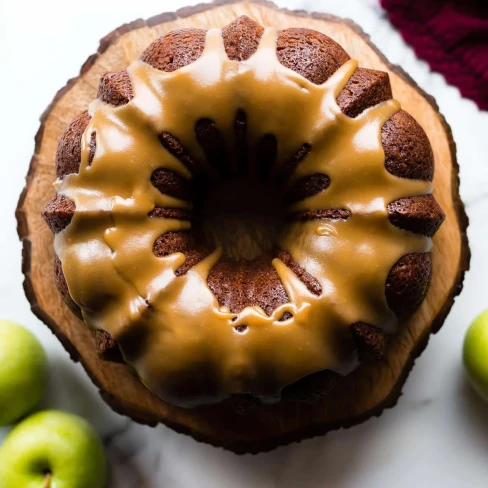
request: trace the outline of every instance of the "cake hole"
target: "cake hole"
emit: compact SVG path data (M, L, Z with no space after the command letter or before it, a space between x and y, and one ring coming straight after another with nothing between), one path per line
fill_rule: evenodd
M242 175L246 173L246 171L248 164L247 124L247 116L243 109L239 109L236 114L234 125L237 159L237 166L236 170L238 174Z
M301 162L305 159L312 149L312 145L308 143L304 143L298 150L291 159L285 162L279 166L276 176L276 178L279 184L283 184L293 173Z
M294 316L289 312L287 310L279 320L281 322L291 319Z
M195 134L198 142L202 148L208 163L223 177L226 178L231 175L231 169L228 160L226 145L225 141L221 133L212 120L203 118L197 121L195 125Z
M276 137L271 134L266 134L261 139L258 144L256 155L255 157L256 161L256 172L260 179L268 179L270 172L276 163L278 144Z
M209 188L206 194L201 198L200 218L196 219L194 228L198 236L197 240L202 242L204 246L210 249L220 246L225 257L235 260L252 260L269 253L276 247L278 237L286 221L285 211L278 191L273 185L251 176L245 176L221 182Z
M234 327L235 331L241 334L245 333L247 331L248 327L247 325L238 325Z

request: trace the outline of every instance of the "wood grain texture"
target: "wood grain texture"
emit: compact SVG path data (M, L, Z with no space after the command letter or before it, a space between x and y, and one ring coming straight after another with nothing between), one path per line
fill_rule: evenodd
M440 328L462 286L464 274L469 267L470 254L466 233L468 222L459 193L458 168L451 131L438 109L434 99L426 94L398 67L391 65L369 41L369 37L353 22L322 14L286 11L266 2L244 0L201 5L124 25L102 39L97 53L89 57L82 67L79 76L71 80L57 94L41 118L41 125L35 139L35 151L17 208L18 234L23 243L23 258L24 288L34 313L51 328L75 361L81 362L107 402L113 409L142 423L152 425L163 423L180 432L192 435L196 439L242 453L268 450L282 444L321 434L331 430L356 424L393 406L399 398L402 386L416 358L427 344L429 335ZM434 238L432 286L423 305L391 343L386 361L378 365L364 364L337 386L330 395L321 401L310 404L286 403L254 409L244 416L237 416L229 406L217 406L194 409L183 409L166 404L146 390L125 365L100 361L90 332L68 309L57 292L53 275L53 236L41 217L41 209L54 193L52 185L55 178L54 159L58 140L68 123L96 97L98 85L102 72L124 69L156 38L172 30L185 27L222 27L241 15L247 15L265 26L306 27L321 31L342 45L352 58L358 59L360 66L389 72L394 96L417 120L425 130L431 142L435 157L434 195L446 214L446 220Z

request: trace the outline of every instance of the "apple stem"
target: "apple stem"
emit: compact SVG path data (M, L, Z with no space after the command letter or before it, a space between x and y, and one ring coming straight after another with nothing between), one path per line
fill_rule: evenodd
M51 474L47 472L44 483L43 488L50 488L51 484Z

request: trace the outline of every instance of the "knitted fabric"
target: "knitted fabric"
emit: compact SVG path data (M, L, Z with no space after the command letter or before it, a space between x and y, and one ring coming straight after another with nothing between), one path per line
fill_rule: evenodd
M488 0L381 0L382 6L388 13L391 22L401 33L403 37L414 49L417 55L428 62L432 70L442 73L448 82L458 87L462 95L475 101L480 109L488 111Z

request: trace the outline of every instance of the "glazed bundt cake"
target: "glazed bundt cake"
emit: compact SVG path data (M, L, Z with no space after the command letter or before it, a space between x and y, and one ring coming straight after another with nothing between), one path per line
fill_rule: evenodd
M103 74L97 100L71 123L61 138L56 155L57 193L42 212L55 237L54 273L58 290L71 310L94 331L96 347L104 359L127 362L151 391L170 403L185 407L230 400L239 411L259 402L308 401L321 397L362 361L382 361L389 336L419 307L427 292L431 276L431 239L445 218L432 193L434 162L430 142L420 125L393 100L388 74L359 67L337 43L320 32L301 28L275 31L242 16L221 30L182 29L155 40L127 70Z

